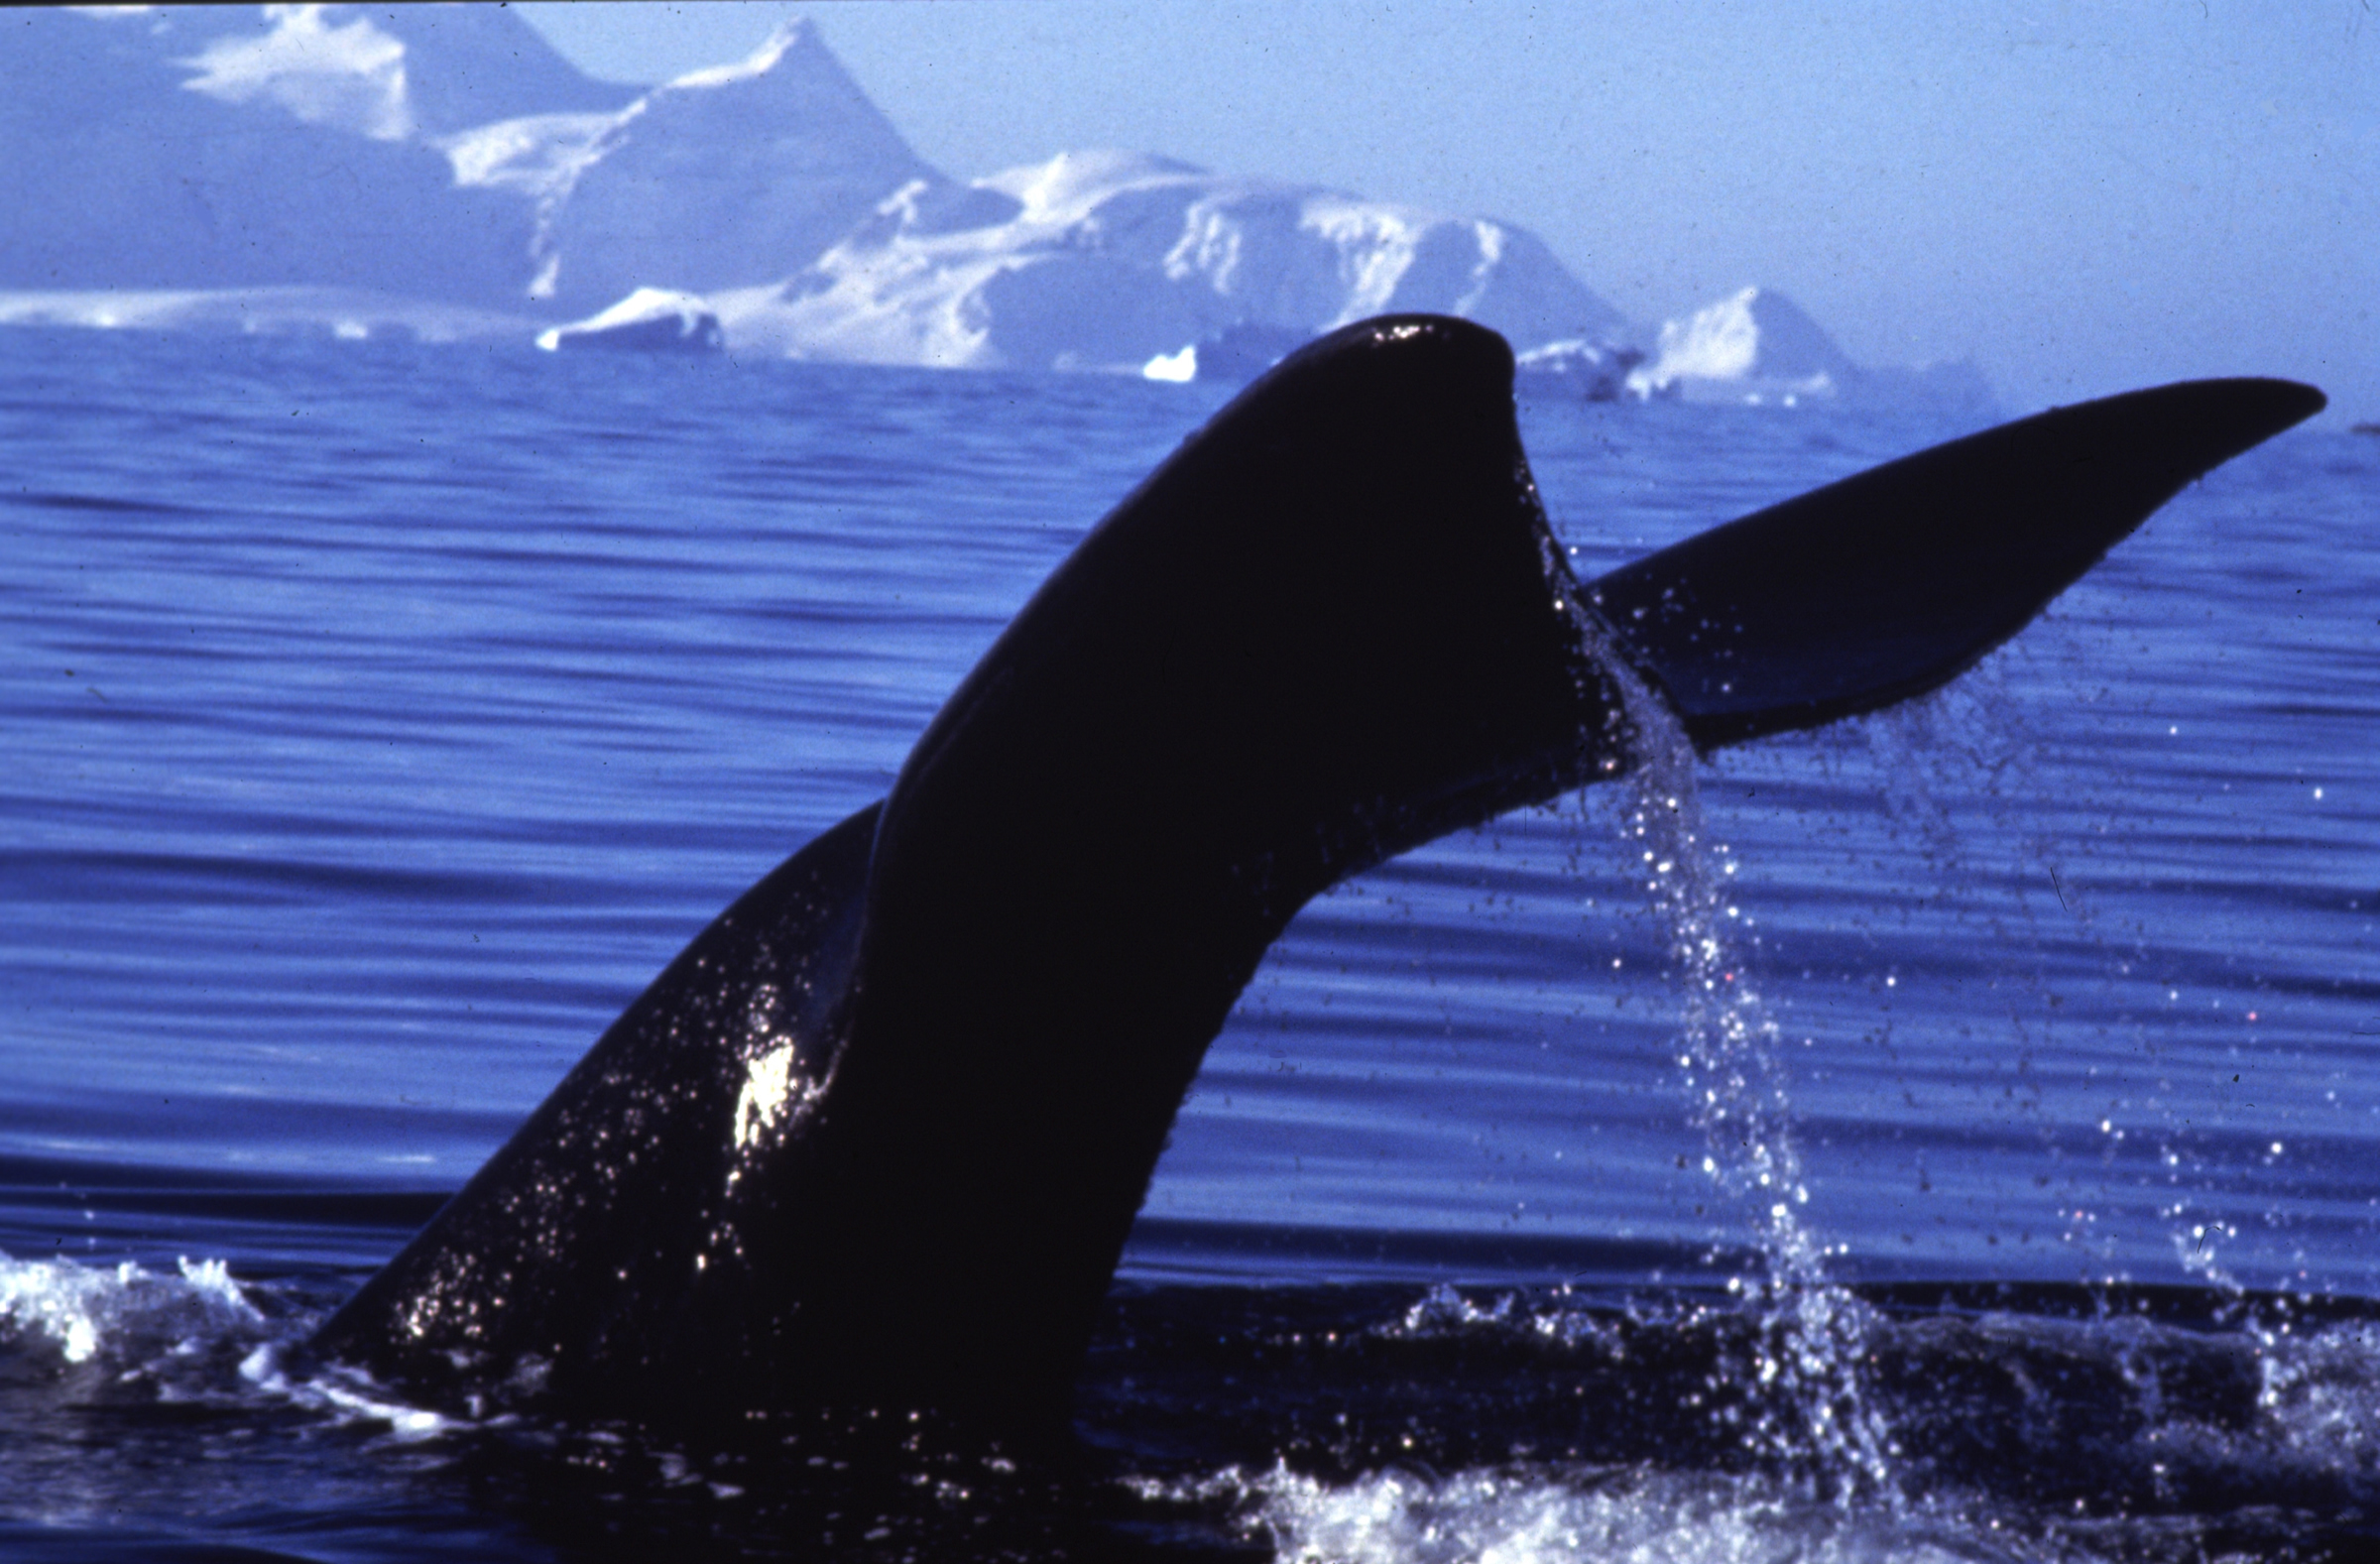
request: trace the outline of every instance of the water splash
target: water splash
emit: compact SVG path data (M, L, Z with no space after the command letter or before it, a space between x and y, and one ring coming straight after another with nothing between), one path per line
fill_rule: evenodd
M1441 1476L1390 1470L1337 1485L1276 1466L1267 1472L1233 1468L1173 1490L1150 1484L1143 1497L1230 1504L1248 1532L1267 1539L1283 1561L1344 1560L1352 1564L1533 1564L1537 1560L1623 1559L1658 1564L1938 1564L2042 1558L2039 1543L2000 1531L1996 1518L1920 1504L1894 1517L1852 1514L1807 1503L1757 1479L1589 1468L1557 1473L1519 1469L1471 1471Z
M1814 1494L1846 1503L1869 1495L1900 1504L1899 1449L1862 1375L1874 1313L1825 1274L1826 1248L1799 1214L1810 1194L1791 1130L1792 1113L1779 1056L1782 1037L1750 981L1733 928L1742 918L1727 887L1737 868L1726 846L1710 836L1695 778L1697 751L1673 713L1617 652L1613 636L1593 609L1573 598L1568 603L1582 646L1618 694L1632 790L1621 830L1643 890L1669 929L1669 953L1685 992L1677 1058L1707 1149L1703 1167L1749 1218L1765 1273L1731 1281L1731 1290L1749 1290L1761 1324L1754 1361L1726 1371L1746 1377L1735 1388L1752 1391L1743 1440L1748 1451L1780 1467Z
M20 1375L56 1384L78 1405L98 1396L136 1405L291 1406L318 1414L333 1423L385 1429L399 1443L418 1442L466 1425L457 1419L413 1406L397 1392L340 1364L314 1364L300 1351L297 1369L290 1367L293 1352L319 1317L272 1288L235 1280L223 1259L178 1260L175 1273L158 1273L130 1261L96 1267L68 1260L19 1260L0 1253L0 1356Z
M267 1322L219 1260L178 1262L178 1276L160 1276L128 1261L105 1270L66 1260L23 1261L0 1254L0 1347L54 1357L65 1366L80 1366L103 1358L135 1360L141 1355L185 1348L182 1344L263 1334Z

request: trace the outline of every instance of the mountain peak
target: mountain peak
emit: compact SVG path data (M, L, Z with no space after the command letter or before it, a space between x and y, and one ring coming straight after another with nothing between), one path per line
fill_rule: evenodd
M709 291L792 275L909 183L943 186L950 181L916 155L806 22L781 26L742 61L685 74L640 98L577 166L544 235L559 263L553 286L563 306L598 307L643 287Z
M856 83L805 19L783 24L742 60L690 72L649 92L640 102L635 126L626 126L625 142L648 138L655 125L716 139L709 150L733 149L740 159L774 160L798 143L805 168L859 167L900 172L880 181L877 194L890 192L911 178L934 175Z

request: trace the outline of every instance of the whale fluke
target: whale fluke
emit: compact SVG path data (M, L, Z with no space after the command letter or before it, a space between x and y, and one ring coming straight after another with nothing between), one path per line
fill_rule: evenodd
M2043 413L1904 457L1707 532L1599 578L1590 594L1676 710L1701 749L1869 711L1941 686L2006 640L2190 481L2322 410L2325 399L2311 387L2265 378L2180 383Z
M727 1429L814 1403L930 1404L1012 1417L1059 1410L1166 1135L1206 1048L1270 942L1314 894L1420 842L1626 769L1629 739L1616 680L1583 649L1570 600L1598 602L1620 648L1709 746L1831 720L1935 688L2010 635L2184 482L2317 409L2319 394L2274 382L2204 382L2062 410L1916 455L1719 529L1579 588L1545 523L1512 418L1512 355L1498 336L1457 319L1402 315L1346 327L1287 358L1187 440L1061 563L928 726L886 798L803 847L701 933L426 1229L322 1328L314 1345L419 1387L517 1385L575 1408Z

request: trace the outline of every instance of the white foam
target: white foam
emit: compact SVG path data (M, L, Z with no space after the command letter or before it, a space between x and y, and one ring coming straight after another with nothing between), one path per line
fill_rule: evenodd
M1456 1336L1472 1333L1507 1333L1579 1347L1593 1345L1616 1360L1624 1351L1614 1327L1588 1310L1556 1303L1527 1307L1516 1293L1502 1292L1485 1306L1476 1305L1447 1283L1438 1283L1408 1309L1398 1322L1381 1330L1382 1335L1415 1339Z
M312 1411L335 1423L385 1426L389 1437L408 1444L434 1438L464 1424L459 1419L413 1405L360 1371L335 1363L293 1377L285 1361L285 1349L306 1326L302 1316L276 1321L259 1309L222 1260L180 1260L172 1275L154 1272L128 1261L111 1267L83 1265L68 1260L19 1261L0 1254L0 1354L48 1358L59 1368L115 1370L117 1378L146 1380L162 1401L270 1400Z
M2304 1337L2268 1335L2259 1358L2259 1412L2269 1438L2282 1450L2324 1471L2353 1471L2380 1476L2380 1323L2362 1321L2323 1328Z
M1919 1514L1899 1510L1848 1508L1796 1499L1759 1480L1611 1470L1473 1470L1436 1478L1392 1470L1334 1484L1276 1467L1253 1475L1235 1468L1175 1490L1144 1484L1150 1497L1235 1502L1249 1530L1269 1537L1278 1559L1303 1564L1535 1564L1539 1561L1617 1560L1641 1564L1925 1564L2042 1557L2037 1539L2021 1538L1995 1518L1944 1508ZM2059 1557L2079 1558L2073 1547L2060 1547Z
M412 1404L361 1371L342 1365L327 1366L308 1376L294 1378L288 1373L281 1343L267 1343L256 1348L240 1365L240 1378L260 1393L324 1415L336 1423L386 1424L391 1438L400 1443L418 1443L470 1424Z
M79 1365L107 1355L137 1358L168 1342L177 1344L256 1331L265 1321L220 1261L178 1261L178 1276L161 1276L127 1261L111 1268L88 1267L67 1260L19 1261L0 1254L0 1345L55 1351L65 1364Z

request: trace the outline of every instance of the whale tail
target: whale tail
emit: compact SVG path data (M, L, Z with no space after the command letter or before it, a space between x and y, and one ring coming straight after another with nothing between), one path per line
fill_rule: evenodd
M1018 1409L1061 1405L1165 1137L1206 1048L1271 940L1312 895L1407 847L1627 768L1618 685L1582 646L1568 603L1583 593L1705 748L1835 719L1932 689L1988 653L2188 480L2320 408L2319 393L2273 381L2205 382L2062 410L1916 455L1705 534L1580 588L1545 523L1513 422L1509 348L1465 321L1407 315L1353 325L1293 354L1217 416L1101 523L1028 603L925 731L885 800L825 833L738 901L680 955L443 1212L321 1330L316 1346L413 1382L534 1383L570 1404L719 1426L778 1407L845 1398Z
M1590 595L1704 750L1875 709L1940 687L2009 638L2190 481L2322 410L2324 398L2311 387L2267 378L2178 383L2043 413L1901 458L1694 537L1598 579Z

